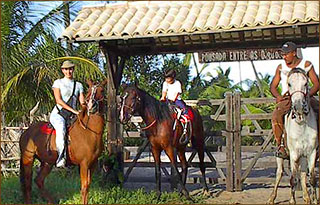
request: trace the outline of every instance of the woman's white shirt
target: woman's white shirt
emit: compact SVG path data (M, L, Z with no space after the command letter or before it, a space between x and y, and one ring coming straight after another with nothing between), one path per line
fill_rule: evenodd
M74 85L74 79L62 78L54 81L52 88L59 88L62 100L66 103L69 99L72 94L73 89ZM80 82L76 82L76 86L73 97L72 96L72 101L70 106L74 109L76 109L77 102L78 96L81 94L79 93L83 93L83 87L81 83ZM55 105L51 113L58 113L57 107ZM63 107L57 104L57 105L60 110Z

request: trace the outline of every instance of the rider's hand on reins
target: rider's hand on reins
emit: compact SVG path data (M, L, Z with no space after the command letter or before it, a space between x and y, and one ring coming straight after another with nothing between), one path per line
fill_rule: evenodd
M283 96L280 95L276 97L276 103L278 103L282 101L283 100Z

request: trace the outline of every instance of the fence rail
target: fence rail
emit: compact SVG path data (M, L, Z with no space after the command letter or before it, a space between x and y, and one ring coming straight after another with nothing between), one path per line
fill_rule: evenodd
M254 168L267 168L276 167L276 163L272 161L258 161L264 152L275 152L275 147L271 145L273 135L271 129L263 129L260 122L262 120L271 120L271 113L251 113L248 104L266 104L275 103L275 98L241 98L240 93L232 93L228 92L225 99L205 100L186 100L187 104L193 106L210 106L215 113L202 117L204 121L215 122L220 121L225 122L225 128L220 131L206 131L206 142L224 137L226 141L225 144L219 143L219 149L207 147L206 152L211 162L206 162L206 166L215 168L219 175L219 179L214 179L213 182L220 182L226 184L227 191L241 191L244 182L258 182L260 178L247 178ZM2 134L1 137L1 170L3 174L18 171L19 167L19 159L20 155L19 150L18 143L21 132L28 127L5 127L1 129ZM154 166L152 162L137 162L143 152L149 152L148 141L144 138L144 133L139 131L139 126L142 127L142 118L138 116L134 116L130 121L138 126L138 131L123 131L123 137L128 138L143 138L145 142L139 147L123 147L126 152L135 152L137 153L133 160L124 160L124 167L128 168L124 178L128 180L130 173L134 167ZM260 144L256 146L241 146L241 141L243 136L249 136L261 140ZM220 152L225 153L226 161L217 163L216 159L212 156L211 152ZM192 161L196 154L189 148L186 150L192 152L188 161L191 166L197 166L197 162ZM256 154L249 160L244 160L242 152L253 152ZM255 129L251 131L248 126L241 126L243 120L250 120ZM169 175L166 169L168 163L162 163L162 170L165 175ZM288 165L286 162L284 170L288 170ZM264 179L260 182L266 181L268 179ZM197 181L195 176L194 181Z

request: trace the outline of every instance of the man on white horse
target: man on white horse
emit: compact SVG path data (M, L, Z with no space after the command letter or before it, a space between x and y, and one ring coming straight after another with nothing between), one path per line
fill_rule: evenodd
M302 59L302 57L297 51L297 45L292 42L287 42L281 47L282 54L283 60L284 58L284 63L279 64L276 70L275 75L272 81L270 86L270 90L272 94L276 99L277 106L272 115L272 127L275 138L278 148L276 152L276 156L281 158L288 159L289 157L286 151L284 139L281 138L284 132L284 115L288 113L291 107L291 102L289 94L288 96L287 78L287 74L294 68L300 67L304 70L311 81L313 85L308 94L312 97L310 102L311 106L315 112L318 118L319 112L319 103L313 96L318 92L319 88L319 80L317 75L315 72L314 67L310 61ZM277 88L281 80L282 88L282 95L280 95Z

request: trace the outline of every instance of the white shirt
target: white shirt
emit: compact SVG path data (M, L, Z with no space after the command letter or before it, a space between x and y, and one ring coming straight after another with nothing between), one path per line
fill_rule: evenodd
M59 79L55 80L52 86L52 88L59 88L60 90L61 98L66 104L72 94L74 84L74 80L73 79L63 78L61 79ZM81 83L80 82L76 82L76 86L73 97L72 98L72 102L70 106L74 109L76 109L77 100L80 93L83 93L83 87ZM59 113L55 105L51 113ZM60 110L63 107L61 106L57 104Z
M167 92L167 99L173 101L175 101L176 100L176 97L179 92L179 94L177 99L180 100L181 100L181 96L180 95L182 92L182 87L180 81L176 80L175 79L174 83L170 84L165 81L163 84L162 92Z
M281 64L280 75L281 73L281 79L282 91L282 95L286 92L288 91L287 79L288 73L293 69L288 67L287 66L285 62ZM312 62L308 67L305 67L305 62L307 61L302 59L300 63L296 66L296 68L300 68L304 70L305 70L306 74L309 72L312 66Z

